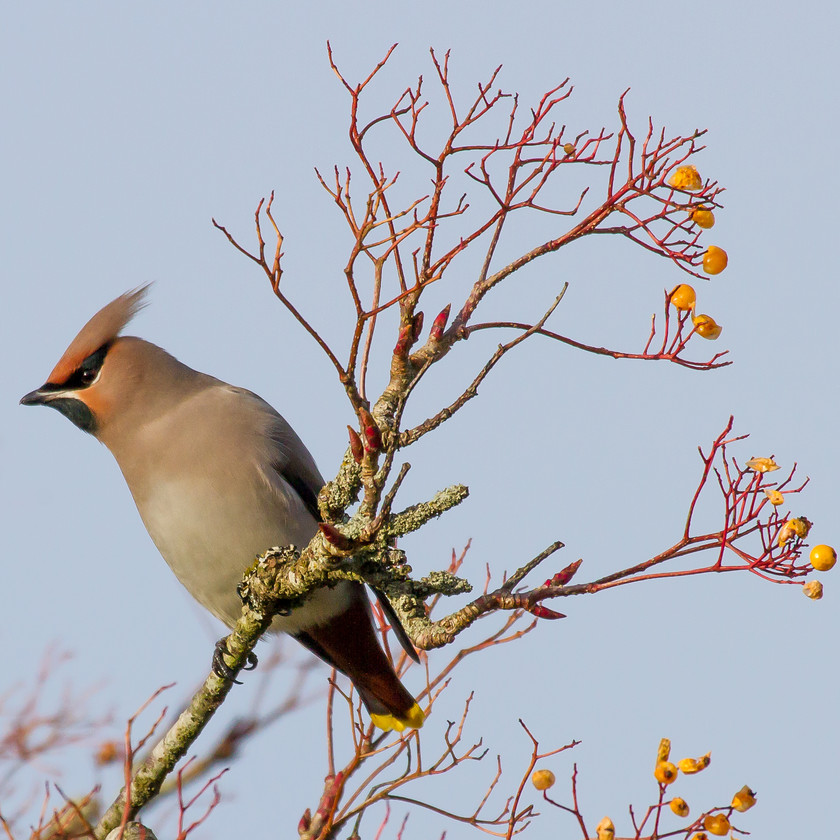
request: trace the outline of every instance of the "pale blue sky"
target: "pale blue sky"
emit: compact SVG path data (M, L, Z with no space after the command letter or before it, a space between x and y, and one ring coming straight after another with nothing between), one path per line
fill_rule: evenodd
M146 536L110 454L54 412L23 409L16 400L42 382L75 332L97 308L127 289L154 279L151 301L132 329L195 367L261 393L295 426L328 476L343 451L350 414L328 364L273 299L264 278L210 226L211 215L248 240L256 201L274 187L284 234L288 290L325 330L341 336L347 313L343 286L346 240L335 208L316 182L312 170L350 162L344 94L325 61L328 37L349 78L365 75L393 41L401 45L375 93L382 108L420 73L431 76L428 48L452 49L452 77L464 96L500 62L503 85L528 101L569 75L577 89L560 117L575 127L614 126L616 98L629 85L628 114L641 132L649 114L676 134L710 128L698 168L728 188L710 241L729 250L730 269L700 290L705 309L717 316L736 365L712 374L586 356L535 342L506 360L474 405L416 451L401 497L407 504L455 481L470 485L471 499L406 545L417 571L444 566L451 550L473 538L467 573L480 583L484 568L511 569L555 539L564 540L563 563L583 556L585 579L646 559L676 540L699 467L696 445L707 446L733 412L737 431L753 433L737 456L774 454L785 467L796 461L813 482L794 509L815 521L814 541L837 544L836 321L837 131L837 10L835 4L729 3L430 3L417 7L383 2L285 7L278 3L7 4L0 36L3 182L0 227L3 300L0 335L10 368L0 387L0 438L5 542L0 601L4 664L0 687L29 682L44 648L55 643L76 656L64 676L80 686L102 683L98 702L120 723L160 684L176 680L184 692L203 675L219 628L189 602ZM563 802L573 759L580 765L581 802L592 826L609 812L622 836L629 832L625 805L645 806L656 793L650 772L659 737L670 736L679 755L713 754L712 768L675 791L697 807L724 805L745 782L759 792L759 805L738 823L757 837L810 836L822 831L835 793L838 709L836 584L829 574L822 603L746 575L654 583L561 604L568 619L546 625L521 644L467 664L422 735L434 746L471 689L477 691L468 735L504 756L512 785L529 753L516 721L521 716L546 747L582 739L574 753L551 761ZM638 349L664 289L682 280L676 269L626 242L599 238L531 267L515 291L491 303L533 317L564 280L572 284L556 323L581 340ZM304 807L315 807L324 771L320 703L268 730L223 780L224 799L201 836L265 835L268 824L292 832ZM481 365L497 339L475 337L418 399L423 408L438 404ZM571 820L550 812L528 837L576 836ZM86 759L65 770L61 785L77 794L95 779ZM405 837L436 837L447 825L433 816L415 815ZM475 795L492 775L491 765L462 774L458 794ZM250 676L232 704L247 709L258 681ZM457 292L437 289L433 301L457 300ZM119 785L113 776L104 780L107 798Z

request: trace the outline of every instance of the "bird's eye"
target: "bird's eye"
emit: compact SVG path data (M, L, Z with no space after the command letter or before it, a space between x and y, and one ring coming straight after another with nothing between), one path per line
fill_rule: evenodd
M89 387L95 382L99 373L102 368L108 350L111 345L105 344L96 351L85 358L81 364L62 384L65 389L69 390Z

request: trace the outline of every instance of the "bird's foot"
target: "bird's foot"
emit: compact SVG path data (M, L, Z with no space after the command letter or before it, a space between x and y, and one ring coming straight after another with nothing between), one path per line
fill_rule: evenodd
M236 672L226 664L224 657L226 654L230 655L227 645L228 636L222 638L216 643L212 660L212 672L217 676L223 679L227 679L236 684L243 684L235 678ZM246 663L241 670L249 671L254 670L258 664L258 659L255 653L250 652L247 657Z

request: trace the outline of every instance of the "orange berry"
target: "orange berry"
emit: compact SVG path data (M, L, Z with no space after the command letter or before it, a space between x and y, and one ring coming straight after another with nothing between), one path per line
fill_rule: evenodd
M704 314L693 317L693 323L697 334L709 340L716 340L720 335L722 331L722 327L716 323L712 317Z
M698 773L710 765L710 753L708 753L698 759L690 758L685 758L678 761L678 766L681 771L688 775Z
M780 491L772 489L766 489L765 487L764 492L769 502L775 507L784 503L784 494Z
M794 529L797 536L803 539L807 537L813 524L810 520L803 516L790 520L790 524Z
M676 780L678 773L678 767L669 761L660 761L655 768L654 775L657 781L663 785L668 785L672 783Z
M668 183L672 188L687 191L696 191L702 189L702 180L696 168L691 165L685 165L679 167L670 177Z
M692 286L685 284L680 284L670 293L669 298L670 303L679 311L689 311L694 308L696 301L696 293Z
M537 769L532 775L532 785L538 790L546 790L552 787L555 783L555 776L552 771L545 769Z
M716 246L709 246L703 257L702 263L703 271L708 274L713 275L719 274L727 267L728 261L728 256L726 251Z
M815 600L820 600L823 596L824 587L820 581L812 580L803 584L802 589L804 594L809 598Z
M612 820L606 815L599 823L596 828L597 840L614 840L615 836L615 829Z
M746 785L734 795L732 802L732 807L739 812L744 812L753 807L756 803L756 794Z
M827 571L834 567L837 559L837 555L835 549L830 546L821 544L812 548L809 559L812 566L819 571Z
M724 836L730 831L730 824L728 818L723 814L708 814L704 820L704 828L710 833L717 836Z
M704 207L698 207L691 211L689 215L691 220L701 228L705 229L709 229L713 227L715 223L715 218L712 211Z
M690 809L688 805L684 799L678 797L670 800L669 806L673 813L681 817L688 817Z
M563 150L566 155L571 155L575 153L575 145L571 143L567 143L563 145Z
M105 741L100 745L95 754L94 758L96 763L102 765L111 763L121 758L119 745L114 741Z
M746 466L755 472L764 473L781 469L775 462L773 458L761 458L752 458L746 461Z
M813 525L805 516L791 519L785 522L780 530L778 537L778 544L781 548L788 542L797 538L802 539L806 538L812 526Z

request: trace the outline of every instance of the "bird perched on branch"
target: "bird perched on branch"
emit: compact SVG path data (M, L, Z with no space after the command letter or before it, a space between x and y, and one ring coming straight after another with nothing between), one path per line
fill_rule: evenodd
M242 612L236 589L245 569L270 546L306 545L318 529L317 495L324 482L310 453L283 417L257 395L191 369L160 348L140 338L119 335L143 304L148 286L121 295L94 315L70 344L43 386L21 398L22 405L45 405L57 409L81 429L93 435L112 452L126 480L144 524L161 554L193 598L231 627ZM352 680L375 724L382 729L420 728L424 713L400 681L377 640L368 599L362 584L343 582L333 587L317 589L289 614L275 618L270 630L286 632ZM416 660L418 656L383 595L378 596L407 652Z

